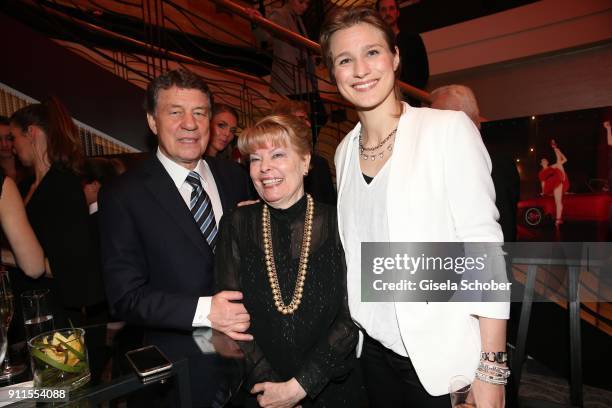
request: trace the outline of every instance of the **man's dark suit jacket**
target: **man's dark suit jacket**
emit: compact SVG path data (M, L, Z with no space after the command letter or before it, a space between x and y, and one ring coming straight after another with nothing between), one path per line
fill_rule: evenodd
M202 371L202 364L210 366L210 370L216 370L208 362L216 356L201 354L190 334L199 296L213 296L213 274L214 256L171 178L154 154L139 167L126 173L103 188L99 197L99 217L104 278L111 312L115 317L145 328L145 342L159 346L171 360L189 359L193 400L196 405L209 405L206 395L198 392L198 387L210 374ZM206 158L216 184L224 212L234 208L238 202L248 199L249 179L246 173L239 165L223 159Z
M138 168L128 172L101 191L99 203L100 230L104 275L109 304L113 315L130 323L157 329L170 329L191 330L199 296L213 296L213 275L214 255L202 235L173 181L157 158L153 155ZM231 209L239 202L248 198L249 179L244 171L237 165L228 161L206 158L215 180L224 211Z

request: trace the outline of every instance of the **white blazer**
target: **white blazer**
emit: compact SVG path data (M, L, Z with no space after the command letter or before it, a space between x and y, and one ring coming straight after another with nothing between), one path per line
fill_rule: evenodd
M404 103L404 111L399 122L393 154L391 158L387 192L387 220L390 239L394 242L503 242L502 227L495 221L500 217L495 205L495 192L490 175L491 162L478 130L463 112L434 110L427 108L414 108ZM478 316L507 319L509 315L509 303L415 303L399 302L395 304L402 340L422 384L431 395L440 395L448 393L449 378L456 375L464 375L472 379L478 364L481 346ZM358 141L361 126L359 122L339 145L335 155L338 189L338 207L343 199L343 188L350 160L359 160L351 146ZM346 220L340 212L338 216L340 237L344 244L343 224L358 220Z

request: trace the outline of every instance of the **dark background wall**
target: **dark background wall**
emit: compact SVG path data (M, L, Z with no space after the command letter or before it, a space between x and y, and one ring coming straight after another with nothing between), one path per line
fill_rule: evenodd
M535 2L537 0L463 0L459 1L437 0L420 0L420 1L406 7L401 7L400 22L401 28L420 33L444 27L462 22L496 13ZM400 8L403 1L399 0Z
M13 88L37 100L42 100L51 95L55 95L63 101L74 118L119 140L139 150L146 150L149 133L143 108L144 90L122 79L55 43L41 34L0 12L0 47L3 57L0 66L0 81Z

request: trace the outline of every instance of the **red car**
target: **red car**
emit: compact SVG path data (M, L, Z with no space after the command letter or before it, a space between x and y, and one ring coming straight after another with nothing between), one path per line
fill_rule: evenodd
M598 193L570 194L563 195L563 219L573 221L593 221L606 222L608 219L608 213L612 200L612 196L607 192L602 192ZM554 199L551 195L527 200L523 200L518 203L518 220L520 224L529 227L536 227L542 224L546 217L554 220L556 211Z

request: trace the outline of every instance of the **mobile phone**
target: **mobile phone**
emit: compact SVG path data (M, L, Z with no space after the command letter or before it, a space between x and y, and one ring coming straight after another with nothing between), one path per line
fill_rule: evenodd
M126 352L126 357L136 372L141 377L145 377L172 369L172 364L169 360L156 346L153 345Z

